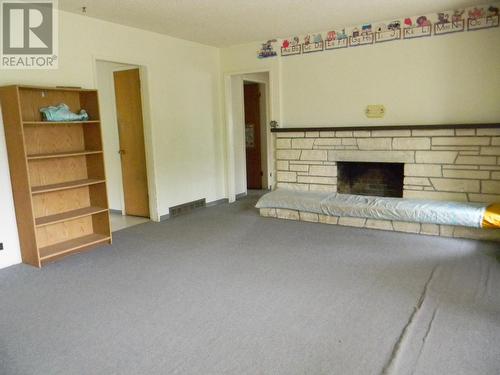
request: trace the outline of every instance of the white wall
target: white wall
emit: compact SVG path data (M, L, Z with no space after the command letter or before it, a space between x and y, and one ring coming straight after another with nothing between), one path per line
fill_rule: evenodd
M282 96L285 126L319 126L371 124L426 124L500 122L500 28L494 29L408 40L316 53L304 56L291 56L282 59ZM383 104L386 108L386 118L376 120L366 118L364 111L368 104Z
M14 210L11 185L7 158L4 156L7 154L2 118L0 115L0 128L3 128L0 132L0 178L2 182L0 186L0 240L3 244L4 250L0 251L0 269L21 262L21 258L19 250L19 244L15 214Z
M222 49L222 68L225 73L266 68L270 68L275 76L279 76L279 83L272 92L274 98L278 96L279 105L272 108L279 108L281 127L297 127L402 124L426 124L500 122L500 76L499 72L500 50L500 28L410 40L404 40L359 47L294 56L270 58L261 60L257 58L259 42ZM367 119L363 112L368 104L385 104L387 112L385 119Z
M0 85L19 83L41 85L75 85L90 88L96 88L95 59L123 62L146 67L148 96L144 99L148 101L149 117L144 120L151 125L153 149L155 165L152 172L158 194L155 205L159 215L168 214L168 207L201 198L212 201L226 197L224 174L224 131L221 119L221 82L220 51L216 48L65 12L60 12L59 28L60 48L59 69L51 71L1 71ZM11 195L3 192L0 198L0 208L4 208L1 220L7 220L9 224L1 227L1 241L5 241L7 250L0 252L0 262L4 264L7 254L16 254L7 258L19 261L18 246L11 237L14 220ZM7 175L5 148L0 148L0 167L3 178Z

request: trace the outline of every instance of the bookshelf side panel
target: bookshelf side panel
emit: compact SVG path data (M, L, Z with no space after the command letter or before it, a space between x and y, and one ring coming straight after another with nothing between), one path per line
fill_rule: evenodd
M17 86L0 88L0 97L8 157L17 224L23 262L40 268L40 261L37 246L31 194L26 156L19 94Z

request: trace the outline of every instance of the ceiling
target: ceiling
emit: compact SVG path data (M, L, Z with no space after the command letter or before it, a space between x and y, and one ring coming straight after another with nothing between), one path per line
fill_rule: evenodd
M485 3L485 1L464 0L279 0L106 0L59 0L60 8L67 11L82 14L82 5L87 7L86 16L135 27L205 44L222 47L275 38L283 38L318 31L326 31L331 28L341 26L350 26L367 22L383 21L408 16L414 16Z

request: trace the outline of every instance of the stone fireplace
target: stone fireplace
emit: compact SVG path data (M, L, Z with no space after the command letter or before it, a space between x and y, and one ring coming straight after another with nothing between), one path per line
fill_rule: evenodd
M337 169L338 179L337 192L345 194L350 194L389 197L403 197L404 163L387 163L365 162L337 162Z
M402 167L403 180L402 197L407 198L453 201L500 202L500 124L475 124L473 125L397 126L376 127L320 128L309 129L305 128L273 129L276 150L275 159L276 186L315 191L349 191L360 194L358 185L341 181L345 174L343 165L354 165L346 163L358 163L354 171L348 172L348 177L363 175L362 179L371 178L369 190L377 192L373 180L384 176L385 181L400 180ZM386 167L390 163L398 164L397 172L379 168L378 172L363 172L362 166L373 163ZM390 189L395 194L396 189ZM398 189L398 196L402 196Z
M276 187L313 191L337 192L359 194L392 196L413 199L491 203L500 201L500 124L391 126L375 127L297 128L272 128L275 145L275 165ZM357 217L333 217L289 210L261 211L261 215L333 224L443 236L500 240L500 230L493 231L481 229L421 223L377 220Z

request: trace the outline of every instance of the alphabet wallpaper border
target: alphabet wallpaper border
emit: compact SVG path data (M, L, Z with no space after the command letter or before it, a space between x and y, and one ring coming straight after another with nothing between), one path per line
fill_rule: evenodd
M282 40L271 39L262 44L260 49L257 53L258 58L271 58L279 55L284 57L368 45L394 41L426 37L431 37L455 33L481 30L500 26L499 4L492 4L430 14L403 18L389 21L370 23L300 36L293 36Z

